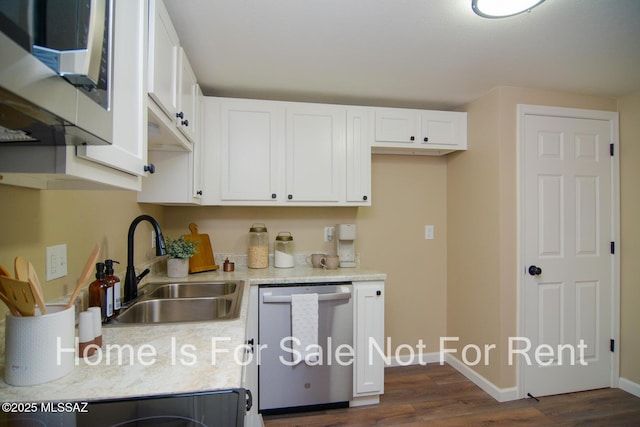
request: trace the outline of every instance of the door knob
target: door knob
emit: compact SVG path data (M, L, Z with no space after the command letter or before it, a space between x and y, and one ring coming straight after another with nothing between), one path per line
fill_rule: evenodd
M529 274L533 276L537 276L541 274L542 273L542 269L541 268L534 265L531 265L528 269Z

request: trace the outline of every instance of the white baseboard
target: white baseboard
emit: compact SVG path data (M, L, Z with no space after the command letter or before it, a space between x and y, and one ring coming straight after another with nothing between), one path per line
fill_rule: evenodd
M517 387L501 388L498 387L484 377L450 354L445 354L445 361L457 370L463 375L499 402L503 402L520 399Z
M393 367L414 365L423 364L421 365L432 363L439 363L440 359L440 353L436 352L431 353L418 353L413 355L402 355L393 357L389 357L390 363L387 364L386 367Z
M638 397L640 397L640 384L636 383L625 378L620 377L618 387L623 390Z

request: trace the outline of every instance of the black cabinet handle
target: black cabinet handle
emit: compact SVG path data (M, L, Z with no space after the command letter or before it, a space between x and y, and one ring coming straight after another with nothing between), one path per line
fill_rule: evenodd
M292 200L293 198L292 194L290 194L287 196L288 200Z
M184 113L182 112L178 112L180 113L176 113L176 118L183 119L184 117Z
M183 126L188 127L189 125L189 121L187 120L182 120L181 123Z
M411 141L414 141L415 139L414 135L413 137L412 135L410 138Z
M381 295L381 291L379 290L377 290L376 293L377 296L380 296Z
M276 199L277 197L276 193L272 193L271 196L272 199Z
M196 194L201 196L203 195L203 191L201 190L200 190L196 192Z
M368 198L365 194L362 199L363 201L367 201L368 199Z
M246 410L248 413L251 409L253 405L253 399L251 391L252 390L246 389Z
M144 172L149 172L151 174L155 173L155 166L153 164L149 164L144 166Z
M528 273L533 276L537 276L541 274L542 273L542 269L541 268L534 265L531 265L528 269Z
M428 137L424 137L423 141L426 142L428 142Z

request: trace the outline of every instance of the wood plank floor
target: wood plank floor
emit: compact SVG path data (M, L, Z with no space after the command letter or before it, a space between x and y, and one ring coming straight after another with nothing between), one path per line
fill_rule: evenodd
M425 366L412 366L387 368L385 372L385 393L381 398L381 405L292 414L264 416L265 426L289 427L294 426L366 426L377 425L408 426L436 425L441 426L527 425L536 426L640 426L640 399L619 389L604 389L561 395L541 397L539 402L529 399L499 403L449 365L430 364Z

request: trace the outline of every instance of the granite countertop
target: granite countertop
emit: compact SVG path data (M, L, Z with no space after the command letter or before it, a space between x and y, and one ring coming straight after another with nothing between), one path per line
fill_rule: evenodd
M234 272L217 271L192 274L182 279L170 279L165 274L151 273L144 282L157 282L231 280L245 281L239 318L233 320L113 327L103 327L103 350L87 359L76 359L76 365L71 373L57 380L34 386L11 386L0 380L0 400L5 401L84 401L232 389L242 387L242 376L245 336L249 302L249 286L279 283L304 283L385 280L387 275L376 271L358 268L342 268L335 270L315 269L303 264L287 269L272 268L250 270L239 262ZM0 373L4 379L4 323L0 329L2 351L0 362Z

